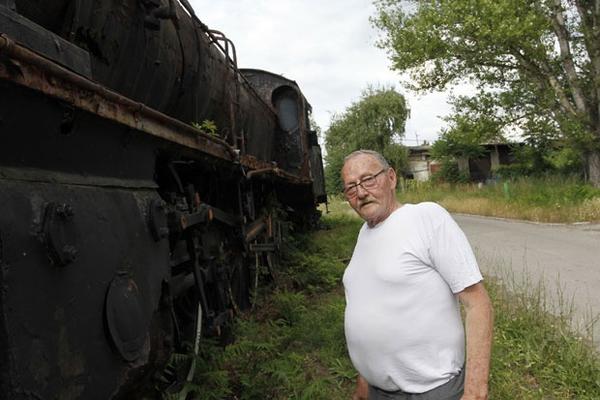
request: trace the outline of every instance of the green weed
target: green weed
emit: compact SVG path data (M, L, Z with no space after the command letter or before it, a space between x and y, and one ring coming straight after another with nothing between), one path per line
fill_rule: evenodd
M196 129L205 134L212 136L218 137L218 130L217 126L215 122L211 120L204 120L200 123L196 122L192 122L191 125Z

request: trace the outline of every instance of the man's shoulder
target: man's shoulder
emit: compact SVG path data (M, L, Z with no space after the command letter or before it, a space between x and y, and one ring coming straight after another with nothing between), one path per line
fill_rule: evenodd
M427 202L423 202L415 204L411 204L413 212L426 215L448 214L447 210L443 207L437 203L429 201L425 201Z
M413 224L413 227L420 227L427 230L434 230L441 226L446 224L452 218L447 210L442 206L437 203L429 201L414 204L406 210L409 214L409 217Z

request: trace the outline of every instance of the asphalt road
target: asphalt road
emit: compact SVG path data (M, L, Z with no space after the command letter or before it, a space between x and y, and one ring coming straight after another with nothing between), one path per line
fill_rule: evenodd
M533 287L541 282L554 311L559 303L574 305L573 324L579 329L592 331L596 346L600 350L600 224L577 224L573 225L553 224L541 224L509 220L454 214L455 219L465 232L476 254L483 272L503 278L515 283Z

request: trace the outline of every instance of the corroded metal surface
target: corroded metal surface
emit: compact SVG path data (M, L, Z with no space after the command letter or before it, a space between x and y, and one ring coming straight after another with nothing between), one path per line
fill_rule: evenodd
M251 178L253 176L264 175L281 178L295 184L310 184L311 180L288 172L280 168L275 164L262 161L248 155L240 157L240 163L250 170L246 175Z
M0 62L0 78L7 80L65 101L79 108L149 134L228 161L233 161L236 157L236 151L221 139L205 134L189 125L149 108L141 103L133 101L98 84L77 75L17 44L4 34L0 38L0 54L10 57Z
M4 7L0 4L0 32L9 35L33 50L81 75L91 78L92 74L90 57L88 52L60 37L56 36L50 36L45 29L34 23L11 9Z
M13 26L0 23L0 205L5 212L0 213L0 366L0 398L108 399L157 398L161 388L178 386L181 380L164 368L172 353L186 353L186 343L202 335L217 336L225 342L232 313L250 306L259 265L267 266L272 279L276 282L276 261L283 227L293 222L298 227L316 226L317 204L322 201L320 149L308 125L309 106L295 82L264 72L270 89L260 95L237 69L234 45L222 33L210 30L197 19L187 0L60 1L50 3L37 0L0 0ZM66 53L89 57L92 74L70 62ZM43 52L57 43L68 43L73 51Z
M147 107L141 103L133 101L55 64L48 60L17 44L5 35L0 35L0 53L10 58L0 61L0 79L4 79L68 102L79 108L146 133L230 162L237 161L239 152L221 139L204 133L182 122ZM239 157L239 162L250 170L268 170L270 175L289 180L295 183L309 183L309 180L290 173L250 155Z
M302 94L296 82L271 72L255 69L242 69L241 72L265 102L269 103L273 111L279 118L278 124L280 131L277 136L275 155L274 159L278 161L281 167L300 176L310 178L310 174L308 132L309 128L306 116L310 111L311 107ZM296 121L289 120L295 115ZM292 103L295 109L289 109Z

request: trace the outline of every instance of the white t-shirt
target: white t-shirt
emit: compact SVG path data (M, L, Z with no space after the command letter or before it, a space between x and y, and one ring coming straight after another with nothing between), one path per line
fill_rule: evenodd
M360 231L352 258L344 274L343 280L346 296L345 331L350 357L356 369L370 384L386 390L401 390L411 393L421 393L442 385L461 371L465 356L464 333L457 293L483 279L470 246L464 234L445 209L434 203L427 202L415 205L406 204L396 210L385 220L370 229L365 223Z

